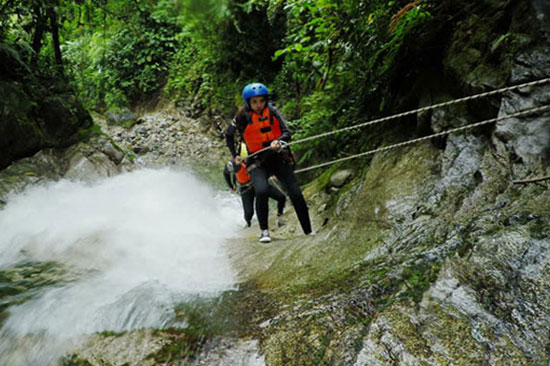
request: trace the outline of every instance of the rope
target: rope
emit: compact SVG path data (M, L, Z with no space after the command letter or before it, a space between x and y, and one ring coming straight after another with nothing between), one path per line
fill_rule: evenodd
M466 130L507 119L514 118L538 112L542 112L550 109L550 105L538 107L504 116L478 122L473 124L452 129L438 133L407 141L368 151L343 158L338 159L320 164L301 169L295 171L295 173L299 173L315 169L326 166L360 157L369 155L409 145L434 138L439 137Z
M419 113L460 103L493 95L528 87L545 84L550 82L550 78L543 79L507 87L491 91L473 95L470 96L428 106L405 112L380 118L355 125L309 137L302 139L290 142L286 145L290 146L333 135L338 133L372 125L414 114ZM267 147L249 155L251 157L270 149L270 147Z
M444 107L464 102L489 96L514 90L527 87L544 84L550 82L550 78L546 78L535 81L517 85L482 93L437 104L420 108L413 110L377 119L363 123L328 132L314 136L309 137L289 143L289 145L297 144L332 135L337 133L368 126L399 118L413 114L425 112L430 110Z
M534 183L547 180L550 180L550 175L546 176L534 178L523 180L518 180L512 182L515 184L525 184Z

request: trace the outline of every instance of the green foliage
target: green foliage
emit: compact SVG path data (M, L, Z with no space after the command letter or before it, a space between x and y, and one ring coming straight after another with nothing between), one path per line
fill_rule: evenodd
M176 35L178 28L175 24L176 20L165 2L160 2L157 8L143 8L137 3L133 9L128 3L125 7L119 3L107 4L107 9L102 10L103 18L97 26L83 31L77 28L75 40L66 43L65 54L71 65L71 75L77 90L81 91L81 97L89 107L123 107L152 95L164 85L176 46ZM116 11L132 11L136 13L131 16L132 22L127 22L126 16L111 16Z
M171 94L184 95L191 95L198 92L199 94L207 92L211 90L211 70L215 60L210 54L209 50L205 46L202 40L194 37L190 32L178 34L178 42L186 45L185 47L178 50L173 59L167 85L167 92Z
M274 60L283 59L282 71L276 77L275 87L284 91L283 96L288 103L282 109L292 120L297 139L363 122L384 106L376 95L387 85L409 39L414 33L430 16L427 5L412 3L346 0L342 1L310 0L306 1L288 1L285 6L287 14L287 33L284 39L285 46L274 53ZM353 130L330 138L309 142L304 146L297 145L296 150L301 157L301 162L334 156L334 152L356 152L356 142L362 131Z
M369 61L370 68L373 68L378 61L381 65L378 74L381 76L385 74L395 63L400 50L408 35L427 18L430 16L430 12L426 10L426 7L418 5L413 7L401 16L394 27L388 30L390 37L388 41L384 43Z
M336 110L335 105L336 101L328 94L321 92L317 92L303 99L301 105L302 113L302 117L289 122L289 127L293 130L295 139L299 139L314 135L335 129L336 121L336 117L334 111ZM305 148L301 150L300 158L298 164L312 157L317 152L321 151L326 148L331 150L338 147L334 145L335 139L323 140L312 140ZM326 145L327 143L331 145L330 147Z
M22 56L21 61L40 73L66 75L88 108L123 107L149 97L160 91L166 81L172 56L176 49L175 35L182 29L178 24L183 1L160 0L156 1L142 0L83 0L76 2L65 0L13 0L5 3L0 14L0 40L5 39L7 44L14 44ZM56 39L60 44L61 55L57 53Z
M77 2L46 0L32 0L40 7L46 8L54 3L60 19L62 47L67 73L86 106L98 109L125 107L158 94L162 88L165 96L194 104L202 111L230 114L240 102L239 95L243 85L252 81L261 81L268 84L289 117L296 120L297 134L302 137L349 123L355 115L344 122L338 113L366 95L371 87L365 85L389 71L408 35L429 13L421 6L415 6L403 14L388 34L390 19L407 3L349 0L223 0L157 0L113 1L84 0ZM25 41L22 45L32 44L32 33L2 14L1 18L10 24L10 30L1 34ZM51 67L52 44L46 37L42 53L43 67ZM33 11L17 9L17 16L33 27Z
M342 46L341 41L343 33L349 30L347 23L348 19L340 16L344 6L339 2L311 0L305 1L289 1L285 7L287 11L287 34L285 38L286 47L276 51L274 55L274 60L284 56L283 69L279 77L293 88L293 92L299 97L317 88L323 87L332 66L334 55Z
M185 24L188 24L191 28L200 29L210 29L209 23L217 22L222 18L227 15L227 8L229 1L227 0L184 0L175 3L179 3L180 11Z
M17 67L21 67L25 69L29 72L30 72L30 70L28 66L24 60L23 60L19 51L14 47L8 44L4 43L0 43L0 55L2 55L4 60L8 58L12 60L16 61L16 65L11 65Z
M123 91L125 96L131 99L137 99L140 95L153 93L163 85L164 78L168 71L168 66L175 48L175 40L169 24L153 22L147 29L123 29L110 38L109 51L106 55L105 63L106 75L106 81L118 89Z
M177 36L181 46L174 57L168 82L167 94L180 98L211 114L214 111L228 115L233 114L237 106L242 103L239 97L241 89L246 83L257 80L269 83L279 70L280 63L271 61L272 55L279 46L284 30L276 13L273 14L271 22L266 22L268 4L264 1L229 1L216 8L197 14L185 16L186 22L181 32Z

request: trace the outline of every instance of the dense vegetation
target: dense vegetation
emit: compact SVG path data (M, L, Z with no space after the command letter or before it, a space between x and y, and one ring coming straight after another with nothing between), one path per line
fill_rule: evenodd
M425 70L441 69L441 55L448 45L449 30L469 13L491 8L490 2L441 2L397 0L130 0L4 0L0 8L0 46L26 67L67 78L87 109L101 111L130 107L162 98L190 105L209 116L218 115L230 117L240 102L239 93L244 84L253 81L263 81L271 88L278 106L290 120L298 138L341 127L418 104L414 93L417 81ZM325 158L336 151L353 152L354 147L370 142L350 143L360 137L349 133L329 140L320 140L301 148L302 160ZM516 38L507 36L502 39L504 54L517 45Z

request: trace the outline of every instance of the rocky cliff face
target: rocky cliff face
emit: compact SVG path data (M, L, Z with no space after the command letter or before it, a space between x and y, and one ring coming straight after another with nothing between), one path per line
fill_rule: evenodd
M326 223L314 238L297 238L267 249L236 245L233 254L245 277L257 281L266 294L279 301L280 309L262 323L262 347L267 365L547 365L550 361L549 281L550 249L550 193L547 183L529 185L513 184L516 179L549 175L550 117L547 113L503 121L491 127L449 136L445 139L376 155L365 168L355 164L355 177L342 188L331 187L330 178L334 170L325 173L306 189L311 209L318 213L317 224ZM451 36L440 78L423 86L424 94L418 98L421 106L447 100L460 88L464 94L549 77L548 15L542 2L483 1L486 11L471 14L458 24ZM432 131L438 131L549 104L550 84L504 94L497 98L444 108L418 117L417 121ZM503 56L503 41L520 48L513 57ZM449 79L457 82L447 89Z
M82 106L70 89L67 83L58 78L41 76L34 73L13 54L5 48L0 48L0 107L0 169L4 168L17 159L30 156L44 148L51 147L67 147L82 139L85 134L85 129L91 127L92 120L89 114Z

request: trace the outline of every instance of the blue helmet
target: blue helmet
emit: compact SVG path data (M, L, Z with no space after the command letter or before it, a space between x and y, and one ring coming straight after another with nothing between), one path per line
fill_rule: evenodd
M253 97L260 96L264 96L268 97L269 96L269 92L267 88L264 84L260 83L252 83L245 86L242 92L242 97L244 102L247 109L250 109L250 104L249 106L248 100Z

